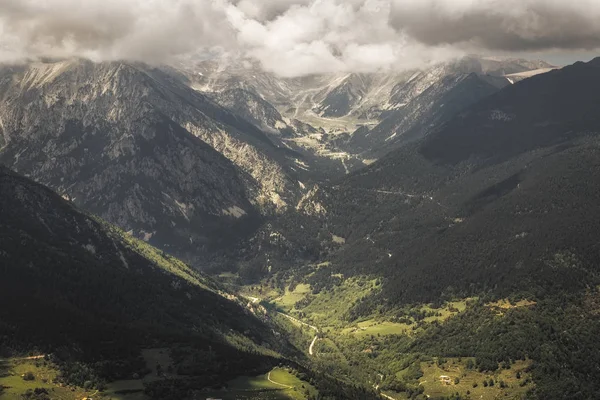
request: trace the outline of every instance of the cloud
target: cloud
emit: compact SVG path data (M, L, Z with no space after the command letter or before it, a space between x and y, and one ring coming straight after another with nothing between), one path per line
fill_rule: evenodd
M256 58L269 70L285 76L344 71L360 72L393 69L409 69L468 53L517 52L533 52L557 49L562 50L594 49L600 47L600 3L596 0L421 0L88 0L0 0L0 61L12 61L42 57L85 57L97 60L126 59L156 63L169 62L178 57L214 50L239 54Z
M595 0L440 0L393 0L390 25L421 43L432 46L445 45L457 45L490 51L540 51L556 49L576 50L585 49L592 50L600 47L600 26L597 22L600 17L600 2Z
M235 44L235 37L231 29L220 30L221 24L225 22L224 8L211 0L182 1L177 0L0 0L0 53L6 58L66 57L79 56L98 60L109 59L127 59L157 62L202 48Z

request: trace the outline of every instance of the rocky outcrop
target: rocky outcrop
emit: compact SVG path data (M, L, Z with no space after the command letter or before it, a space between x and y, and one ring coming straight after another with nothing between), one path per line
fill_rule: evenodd
M202 259L201 255L217 250L250 228L261 216L284 208L296 195L297 185L288 177L285 168L286 153L271 142L265 134L251 124L188 87L177 75L143 65L120 63L95 63L79 60L0 68L0 123L1 139L0 162L54 189L83 208L97 214L139 237L189 260Z

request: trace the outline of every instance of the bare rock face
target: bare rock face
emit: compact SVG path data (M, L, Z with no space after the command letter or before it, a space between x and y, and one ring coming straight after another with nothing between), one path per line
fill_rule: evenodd
M252 89L233 88L212 94L217 103L239 115L269 133L277 136L282 135L293 135L293 129L291 129L277 109Z
M71 60L52 63L38 63L0 69L0 162L37 181L47 185L85 209L98 215L143 239L189 260L198 260L204 252L217 250L254 227L262 215L285 209L288 203L295 205L297 184L287 176L285 152L272 143L263 132L187 86L178 75L141 65L120 63L94 63L87 61Z

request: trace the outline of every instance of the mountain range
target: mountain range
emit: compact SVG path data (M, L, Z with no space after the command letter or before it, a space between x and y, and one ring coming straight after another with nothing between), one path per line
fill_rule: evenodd
M184 84L177 75L147 66L114 62L97 64L82 59L3 68L0 72L0 92L1 162L19 172L51 187L64 197L141 238L189 260L199 260L204 252L215 251L236 240L236 236L264 216L276 213L294 203L300 191L296 172L292 168L300 156L280 144L275 143L263 132L237 114L233 114Z
M274 385L269 372L285 365L300 380L265 395L308 399L314 386L322 398L471 398L471 394L526 399L596 398L600 383L591 373L600 367L594 340L600 328L598 217L597 173L600 89L600 59L561 68L539 61L471 56L415 71L316 75L282 79L249 60L224 59L155 66L128 62L40 61L0 68L0 187L0 300L0 352L10 355L26 351L53 355L45 360L62 369L62 381L80 387L144 376L148 349L166 348L176 362L177 374L146 384L144 395L153 398L203 398L203 388L233 385L240 376L263 374Z

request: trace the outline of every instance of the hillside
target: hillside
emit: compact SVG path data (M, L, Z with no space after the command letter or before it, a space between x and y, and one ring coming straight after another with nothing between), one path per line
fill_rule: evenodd
M283 334L285 329L277 319L279 315L228 291L213 279L99 219L82 212L50 190L5 168L0 166L0 268L3 278L0 282L0 300L4 305L0 311L0 398L73 399L98 396L116 400L182 399L208 395L231 398L298 400L314 399L322 396L334 399L377 399L369 388L341 380L331 371L321 371Z
M355 132L344 146L350 151L361 153L364 158L371 159L379 158L405 143L419 139L463 110L497 91L509 83L491 81L472 72L471 74L445 76L402 107L389 113L379 124L370 130L360 130Z
M435 396L466 398L475 394L483 398L594 399L600 392L600 381L588 373L600 367L595 341L600 328L598 305L600 278L598 263L600 249L594 238L600 230L599 215L598 135L600 123L596 109L600 101L600 62L595 60L528 78L489 96L433 130L426 137L402 146L377 162L329 186L325 184L307 194L296 214L286 213L262 228L252 245L260 245L260 257L239 273L268 295L272 304L325 331L314 350L327 362L359 380L375 382L392 398ZM447 384L440 381L442 375L451 377Z
M307 179L320 181L338 178L371 163L406 142L421 137L438 125L479 100L518 79L507 79L505 74L526 74L533 70L553 67L545 62L506 58L494 59L476 56L467 56L456 60L424 67L420 70L367 73L348 73L313 75L296 78L282 78L264 71L258 64L249 60L222 59L183 63L176 68L188 78L191 87L213 98L222 105L238 113L257 126L273 133L283 133L284 138L276 141L303 155L302 161L308 164L310 173L296 168L297 173L308 175ZM296 129L297 125L294 121L300 121L311 129ZM318 129L318 134L306 132Z
M108 382L117 379L129 379L145 368L141 358L141 349L158 347L187 348L189 354L211 351L213 362L208 366L196 365L190 358L188 373L180 369L181 378L201 387L253 370L260 371L274 364L275 349L284 349L285 344L275 338L270 329L241 306L241 302L227 293L209 278L194 271L184 264L110 226L79 211L71 204L49 190L0 167L0 262L3 278L0 282L0 300L4 306L0 309L0 353L4 356L33 351L43 354L52 353L55 362L61 366L64 382L83 386L83 381Z
M331 233L345 239L345 244L331 255L339 268L347 273L354 270L383 274L391 278L389 297L403 301L429 301L448 291L464 294L490 290L503 294L516 290L545 291L548 287L578 290L595 281L597 274L595 266L596 246L588 240L599 227L594 221L598 193L595 187L595 144L600 122L594 110L599 100L600 72L596 61L537 76L508 87L473 106L420 141L405 146L374 164L352 175L335 186L323 189L313 200L321 203L328 212L324 220ZM570 254L578 261L558 268L552 260ZM401 290L394 289L398 282L412 282ZM429 279L444 270L444 279Z
M300 156L282 145L276 145L260 129L188 87L184 78L172 72L143 65L113 62L99 63L81 60L58 61L13 67L5 66L0 69L0 105L1 137L0 162L52 188L81 207L132 233L139 238L190 261L199 262L222 250L254 228L260 217L284 210L300 196L296 173L290 168Z

